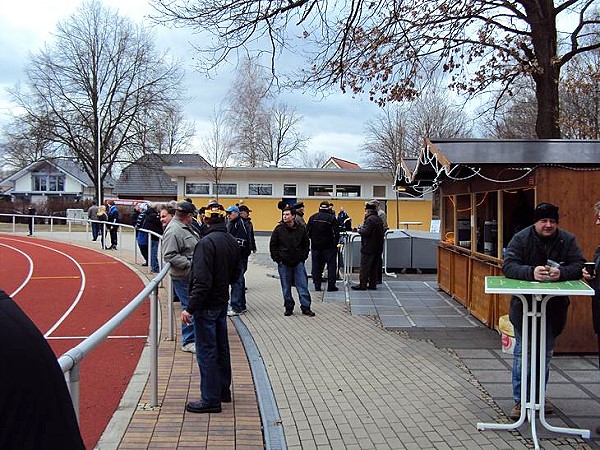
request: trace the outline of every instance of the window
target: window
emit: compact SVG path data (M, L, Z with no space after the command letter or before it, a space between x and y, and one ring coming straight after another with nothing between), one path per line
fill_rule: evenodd
M214 183L213 186L213 195L237 195L237 185L233 183L224 183L218 184Z
M209 195L210 186L209 183L186 183L185 188L186 195Z
M308 195L311 196L326 196L328 197L333 195L333 185L309 185L308 188Z
M272 184L264 184L250 183L249 186L249 195L260 195L271 196L272 194Z
M294 184L284 184L283 191L283 195L286 197L296 197L297 193L297 186Z
M373 186L373 197L376 198L385 198L386 196L386 186Z
M32 176L32 191L49 192L63 192L65 189L65 175L59 174L38 173L34 173Z
M336 197L361 197L361 185L336 185Z

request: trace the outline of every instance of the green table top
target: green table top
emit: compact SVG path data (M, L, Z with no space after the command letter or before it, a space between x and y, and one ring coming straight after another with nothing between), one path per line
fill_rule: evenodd
M557 282L547 282L527 281L507 278L503 276L485 276L485 293L492 294L527 294L550 295L573 295L590 296L594 294L594 290L586 283L581 280L577 280Z

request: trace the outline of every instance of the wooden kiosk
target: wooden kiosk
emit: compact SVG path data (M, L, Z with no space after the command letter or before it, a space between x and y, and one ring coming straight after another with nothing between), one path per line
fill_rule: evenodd
M557 205L560 211L560 227L575 234L586 258L591 259L600 241L600 228L596 227L593 206L600 198L600 141L543 140L427 140L416 165L410 174L404 173L404 178L419 186L426 184L439 191L440 197L441 241L438 247L438 286L468 308L470 313L491 328L497 328L499 317L508 313L509 296L484 294L484 280L486 275L502 275L503 250L515 232L531 224L533 208L540 202L550 202ZM598 351L597 340L592 327L591 301L589 297L572 297L566 329L558 340L556 351L563 353L589 353Z

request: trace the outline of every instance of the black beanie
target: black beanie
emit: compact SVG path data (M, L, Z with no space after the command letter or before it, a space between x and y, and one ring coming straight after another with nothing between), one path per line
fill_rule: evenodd
M535 209L533 215L533 221L534 223L542 219L554 219L557 223L559 220L559 208L553 204L547 203L540 203Z

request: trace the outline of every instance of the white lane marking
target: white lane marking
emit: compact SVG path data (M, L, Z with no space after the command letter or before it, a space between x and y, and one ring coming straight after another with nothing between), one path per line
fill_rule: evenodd
M89 334L88 336L57 336L47 337L46 340L74 340L72 339L79 340L77 339L84 340L88 338L89 338ZM146 335L134 335L130 336L108 336L107 339L146 339L149 337Z
M58 250L35 242L16 239L6 238L8 240L22 243L26 243L34 246L47 249L64 256L72 261L79 271L81 276L80 288L75 298L68 309L48 331L43 336L47 338L63 323L79 302L83 294L86 283L86 277L82 267L74 258L67 254Z
M14 296L18 294L26 285L32 277L33 269L34 264L32 260L26 253L15 247L9 246L10 245L0 243L1 246L8 248L17 252L24 256L28 260L29 264L29 270L27 275L25 279L21 285L13 292L8 295L14 298Z

